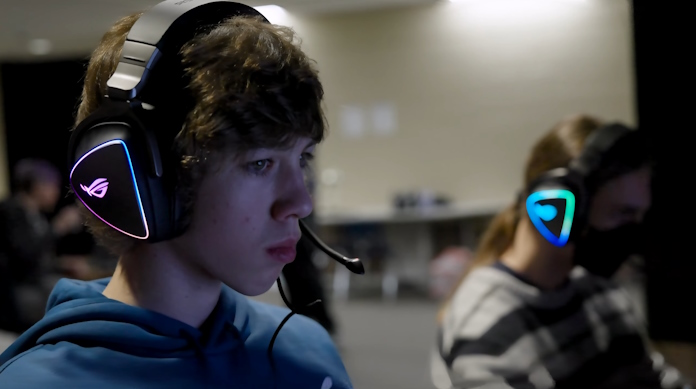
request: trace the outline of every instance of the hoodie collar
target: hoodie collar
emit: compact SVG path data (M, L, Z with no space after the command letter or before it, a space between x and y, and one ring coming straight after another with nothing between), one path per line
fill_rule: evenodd
M235 325L235 321L243 323L248 321L237 316L237 297L233 291L223 288L217 304L209 317L200 329L153 311L125 304L105 297L102 293L110 278L87 282L64 279L60 280L49 298L46 315L42 320L27 331L0 358L0 365L8 354L16 355L36 345L51 344L66 341L87 347L97 345L130 354L154 357L198 357L226 352L240 345L243 341L243 336Z

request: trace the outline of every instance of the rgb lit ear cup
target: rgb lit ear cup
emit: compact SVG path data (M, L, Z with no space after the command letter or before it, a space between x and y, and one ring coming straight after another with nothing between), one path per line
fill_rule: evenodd
M541 234L544 238L556 246L563 246L568 242L572 226L575 213L575 196L571 191L562 189L549 189L547 190L539 190L532 193L527 197L526 204L527 212L534 226Z
M106 224L119 232L134 238L155 242L172 236L173 220L171 193L161 174L163 165L156 140L147 136L148 131L136 116L138 110L127 103L116 103L107 101L99 110L77 126L71 137L69 148L70 183L73 192L89 211Z
M585 207L586 198L581 177L574 171L564 168L552 170L542 175L529 186L525 203L527 215L537 231L548 241L556 246L561 247L567 244L578 229L578 226L581 222Z
M161 2L143 14L131 28L123 45L120 59L114 72L106 82L107 93L100 107L77 126L70 139L68 161L72 189L79 199L94 215L119 232L135 238L156 242L171 239L183 233L185 229L182 218L183 207L176 198L176 156L171 153L176 135L181 129L188 113L193 109L193 98L187 89L187 78L180 56L181 47L197 34L207 31L232 16L250 16L269 22L259 12L250 6L229 1L202 0L170 1Z
M91 149L76 162L70 173L70 182L74 193L87 209L109 226L126 235L139 239L147 239L150 235L149 228L136 178L131 155L125 142L119 139L114 139L100 144Z

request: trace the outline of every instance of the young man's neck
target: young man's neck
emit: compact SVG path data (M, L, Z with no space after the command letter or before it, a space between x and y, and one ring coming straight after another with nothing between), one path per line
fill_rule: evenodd
M501 256L501 262L505 265L525 278L538 287L545 290L552 290L561 286L566 280L573 267L572 257L573 253L572 244L561 248L553 246L547 242L534 230L532 225L524 220L518 224L512 245Z
M120 258L113 276L103 293L107 297L128 304L160 313L197 328L201 326L211 313L218 301L221 289L221 283L190 264L187 260L178 256L167 242L153 244L142 244Z

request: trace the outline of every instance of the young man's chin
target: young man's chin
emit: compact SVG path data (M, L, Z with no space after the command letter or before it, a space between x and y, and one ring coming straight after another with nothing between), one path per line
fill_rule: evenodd
M261 295L267 292L272 288L280 274L276 274L274 278L272 274L262 279L258 278L252 282L250 282L244 285L234 285L226 283L229 287L242 294L248 297L256 297Z

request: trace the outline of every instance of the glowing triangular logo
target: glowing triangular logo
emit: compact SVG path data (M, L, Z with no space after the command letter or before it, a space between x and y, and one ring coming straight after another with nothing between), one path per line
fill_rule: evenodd
M571 191L558 189L544 190L535 192L528 196L526 203L527 212L533 224L543 237L556 246L564 246L568 241L571 230L575 208L575 197ZM549 204L554 200L561 200L565 203L563 219L558 221L559 214L557 205ZM551 228L557 231L553 232L548 225L556 225L560 228Z

